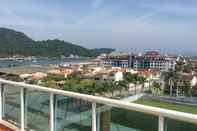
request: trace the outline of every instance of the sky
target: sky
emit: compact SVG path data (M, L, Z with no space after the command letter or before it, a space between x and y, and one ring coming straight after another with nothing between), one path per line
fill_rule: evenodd
M54 39L56 38L67 41L89 48L114 48L120 51L136 52L150 50L156 50L164 52L197 54L197 0L0 0L0 27L5 27L17 30L23 32L33 39L38 40Z

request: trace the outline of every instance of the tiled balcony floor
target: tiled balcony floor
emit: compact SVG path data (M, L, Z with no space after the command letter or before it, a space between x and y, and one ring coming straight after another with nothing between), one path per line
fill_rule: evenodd
M1 124L0 125L0 131L15 131Z

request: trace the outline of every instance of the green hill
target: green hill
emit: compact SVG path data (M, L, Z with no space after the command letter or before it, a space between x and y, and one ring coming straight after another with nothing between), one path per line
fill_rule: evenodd
M73 44L69 42L64 42L66 41L56 39L52 40L36 41L33 40L23 33L13 30L5 28L0 28L0 57L5 57L17 55L30 56L49 57L58 57L63 56L63 55L67 57L71 55L76 55L84 57L94 57L102 53L109 53L115 50L112 49L103 49L105 48L99 49L88 49L78 45Z

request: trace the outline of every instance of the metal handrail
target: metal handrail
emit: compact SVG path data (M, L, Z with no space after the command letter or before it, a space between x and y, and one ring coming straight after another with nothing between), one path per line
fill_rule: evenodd
M117 100L101 97L83 94L67 91L60 90L56 89L49 88L36 85L32 85L19 82L15 82L6 80L0 79L0 83L3 84L7 84L12 85L17 87L31 89L40 91L47 92L51 93L65 96L70 97L77 98L75 99L80 99L94 103L106 104L107 105L124 109L132 110L145 113L154 115L158 116L161 115L165 117L183 121L189 122L197 124L197 115L175 111L154 107L137 104L127 102L123 101Z

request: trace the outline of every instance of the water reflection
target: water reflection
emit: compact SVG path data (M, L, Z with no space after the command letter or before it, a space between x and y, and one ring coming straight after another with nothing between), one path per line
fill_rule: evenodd
M56 127L55 131L91 131L91 103L89 103L85 101L80 100L67 97L59 96L57 95L55 98L55 129Z
M20 104L21 106L20 101L20 88L18 87L11 87L7 85L4 85L4 95L2 96L4 96L3 100L4 98L3 107L4 107L3 112L3 119L19 127L20 127L21 119L21 111Z

